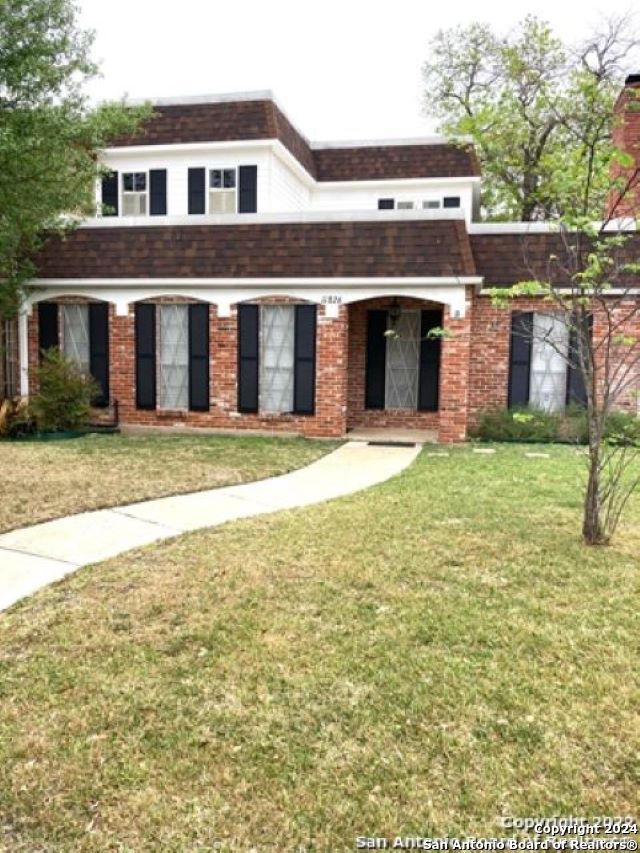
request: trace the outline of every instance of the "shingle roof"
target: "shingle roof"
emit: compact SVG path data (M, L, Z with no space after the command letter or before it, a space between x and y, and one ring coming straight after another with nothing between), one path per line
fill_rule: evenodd
M409 220L396 222L386 221L113 227L80 228L65 239L50 239L36 260L39 278L254 277L343 277L462 276L475 275L475 267L463 220Z
M480 174L480 166L472 146L443 143L430 144L422 143L411 144L351 145L340 147L313 147L295 128L273 100L264 99L224 101L206 103L165 104L154 107L154 114L143 126L140 133L134 136L119 137L112 140L112 146L131 146L225 141L278 139L313 177L320 181L336 181L476 176Z
M523 281L544 280L561 285L570 283L571 266L569 259L576 246L576 235L553 232L543 233L510 233L470 234L470 241L477 270L477 274L484 277L484 287L509 286ZM621 263L637 262L640 246L640 233L628 232L629 240L614 252L614 261ZM621 274L616 281L622 286L636 283L629 274ZM582 252L586 253L589 249L589 244L583 241Z

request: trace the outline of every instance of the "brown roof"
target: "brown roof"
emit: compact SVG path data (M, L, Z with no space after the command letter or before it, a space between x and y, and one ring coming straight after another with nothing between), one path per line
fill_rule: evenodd
M480 167L472 146L468 145L460 146L449 144L407 144L315 149L314 153L318 181L335 181L437 177L466 177L480 174Z
M478 276L484 276L484 287L512 285L523 281L544 280L557 284L569 284L572 265L568 261L576 243L575 237L570 234L548 233L492 234L471 234L470 240ZM628 241L614 253L614 259L622 264L637 261L640 246L640 234L630 232ZM630 280L629 275L620 275L617 281L626 287ZM587 252L590 246L586 243L582 251Z
M480 165L471 145L438 144L382 145L332 148L312 148L272 100L238 100L238 101L156 106L152 116L135 136L117 137L110 143L114 146L127 146L225 141L278 139L315 179L322 181L336 181L441 177L464 177L480 175Z
M386 221L124 227L80 228L65 239L54 238L47 243L37 260L38 276L42 278L247 277L380 277L474 275L475 269L464 222L460 220Z

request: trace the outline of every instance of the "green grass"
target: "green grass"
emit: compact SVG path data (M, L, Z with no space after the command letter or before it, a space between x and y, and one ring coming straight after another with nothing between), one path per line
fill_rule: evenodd
M401 477L341 501L192 534L86 569L0 617L0 822L8 849L60 851L211 849L217 840L223 850L350 850L357 835L503 835L500 816L637 814L640 785L640 698L638 679L639 500L635 500L613 547L587 550L579 541L581 458L569 447L544 447L549 459L526 459L527 446L499 446L491 457L456 448L448 457L430 456L429 448Z
M180 436L172 435L134 436L96 434L72 440L42 443L0 441L0 532L69 514L152 498L256 480L304 466L335 447L336 443L307 440L248 436Z

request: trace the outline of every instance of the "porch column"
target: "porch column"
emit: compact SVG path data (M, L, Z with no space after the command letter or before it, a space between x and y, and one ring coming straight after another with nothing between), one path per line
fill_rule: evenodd
M471 322L471 294L467 287L465 317L454 317L450 306L444 306L444 328L449 335L442 340L440 379L439 430L438 437L440 442L445 443L461 442L466 440L468 417L468 395L470 364Z
M330 306L332 310L327 310L328 306L319 306L318 311L316 366L316 413L307 434L331 437L340 437L345 435L347 426L347 375L348 353L348 310L346 305Z
M19 313L17 330L18 338L19 380L19 390L20 396L27 397L29 393L29 316L26 308L22 308Z

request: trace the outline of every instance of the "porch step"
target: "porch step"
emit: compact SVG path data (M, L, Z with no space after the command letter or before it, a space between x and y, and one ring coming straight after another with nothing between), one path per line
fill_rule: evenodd
M413 429L389 427L356 427L348 431L347 436L349 440L365 442L380 446L391 445L403 447L412 447L418 445L437 443L437 430L425 429Z
M416 446L416 442L402 441L396 441L392 440L386 441L378 440L380 441L367 441L368 446L389 447L407 447L411 448Z

